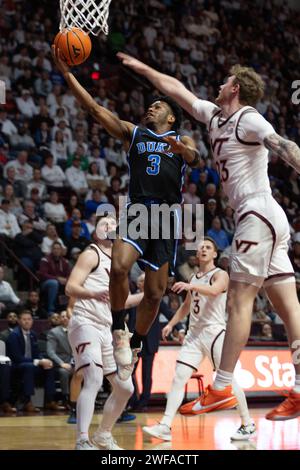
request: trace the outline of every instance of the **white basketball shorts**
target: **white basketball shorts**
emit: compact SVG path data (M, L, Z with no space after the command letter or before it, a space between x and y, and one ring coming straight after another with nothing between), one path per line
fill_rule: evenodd
M82 322L82 319L73 315L68 326L68 337L72 349L75 362L75 371L87 365L93 361L97 365L103 368L103 374L106 376L116 372L117 368L113 355L112 336L110 328L103 326L95 326L91 323Z
M195 329L191 331L189 330L185 338L177 358L177 362L188 366L197 371L201 363L205 357L208 357L212 364L214 370L218 368L220 363L225 334L225 330L216 325L204 328L200 331Z
M288 243L290 236L289 224L286 216L283 210L271 195L266 194L251 198L241 205L235 214L237 225L232 244L230 264L230 279L237 281L249 283L258 287L265 286L280 282L292 282L294 275L294 271L290 260L288 256Z

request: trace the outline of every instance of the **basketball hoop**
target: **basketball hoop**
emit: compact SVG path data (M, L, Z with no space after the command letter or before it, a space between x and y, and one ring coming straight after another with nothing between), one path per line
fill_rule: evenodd
M109 6L112 0L60 0L61 19L59 28L61 32L64 29L69 29L73 27L77 27L88 33L95 35L98 35L101 30L104 34L108 34L108 26L107 22L109 14Z

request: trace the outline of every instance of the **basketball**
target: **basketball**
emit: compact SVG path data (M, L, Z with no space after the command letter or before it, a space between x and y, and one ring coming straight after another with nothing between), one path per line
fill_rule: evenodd
M92 45L89 35L80 29L78 28L71 28L73 29L64 30L60 32L55 36L54 43L56 47L60 50L60 53L63 59L70 66L78 65L84 62L89 56L91 51Z

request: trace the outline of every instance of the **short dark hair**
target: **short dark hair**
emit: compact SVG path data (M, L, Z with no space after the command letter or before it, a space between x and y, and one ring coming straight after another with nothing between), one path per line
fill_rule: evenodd
M173 99L168 96L159 96L153 100L151 104L155 103L157 101L162 101L164 102L170 107L175 118L175 121L172 127L176 131L180 128L182 120L182 115L183 117L182 111L180 107Z
M210 236L205 236L204 239L204 241L210 241L213 245L216 252L218 253L218 247L216 243L213 238L209 237Z
M18 318L20 318L24 315L27 314L31 316L32 318L33 316L31 311L27 309L24 309L22 310L18 313Z

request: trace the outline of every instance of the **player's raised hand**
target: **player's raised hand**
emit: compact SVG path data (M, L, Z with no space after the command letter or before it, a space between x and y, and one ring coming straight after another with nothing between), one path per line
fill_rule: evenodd
M178 282L173 285L171 290L176 293L179 294L184 291L189 291L190 289L190 284L183 282Z
M70 69L66 62L63 59L59 49L56 48L55 45L51 45L51 50L54 62L57 67L62 74L69 72Z
M121 60L123 65L127 66L133 70L137 73L142 74L148 69L148 66L142 62L129 55L125 54L121 52L117 52L117 57Z
M168 137L164 137L164 139L169 145L170 146L168 150L167 148L167 152L171 151L174 153L180 154L184 154L186 152L187 148L185 144L181 141L180 140L176 140L176 137L170 136L166 136Z

